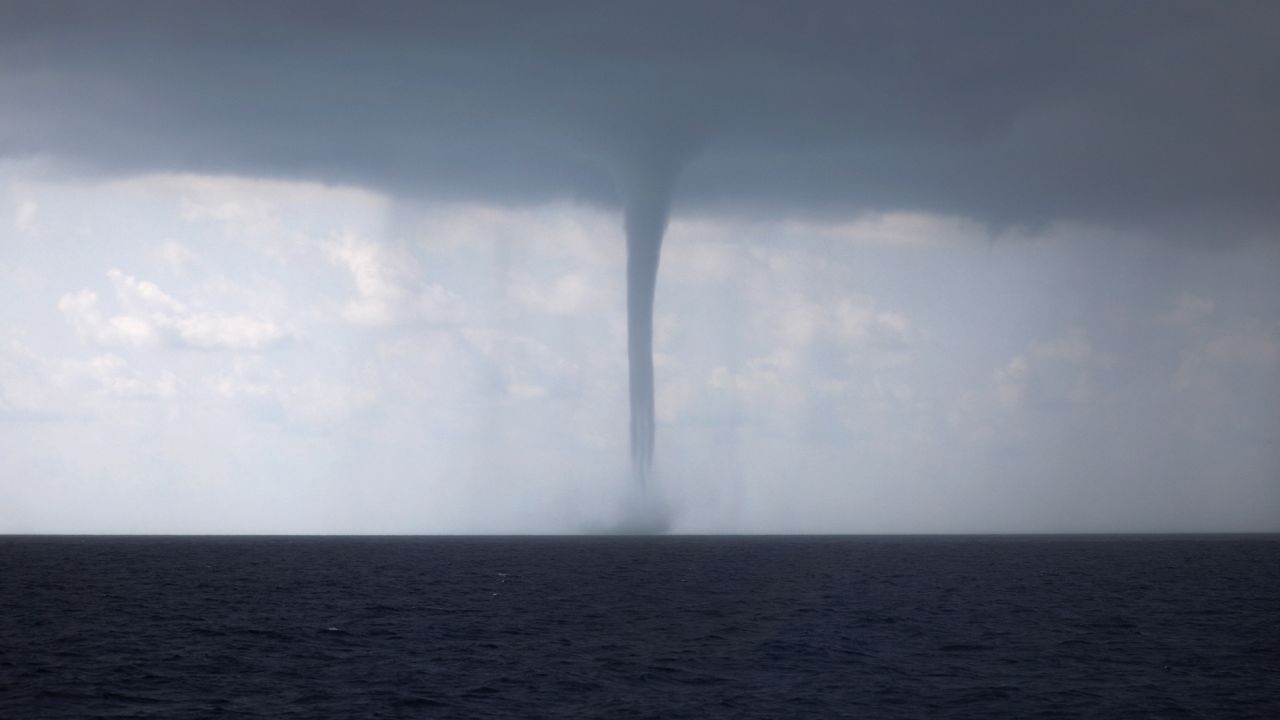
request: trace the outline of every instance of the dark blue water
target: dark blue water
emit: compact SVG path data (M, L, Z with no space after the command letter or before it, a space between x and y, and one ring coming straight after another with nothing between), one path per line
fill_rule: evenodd
M1271 537L905 538L0 538L0 718L253 718L820 717L1280 717L1280 538Z

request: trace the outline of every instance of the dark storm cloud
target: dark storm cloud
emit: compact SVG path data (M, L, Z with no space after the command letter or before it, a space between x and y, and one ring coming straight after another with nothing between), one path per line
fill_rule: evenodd
M916 209L959 214L999 223L1062 219L1127 225L1193 222L1269 232L1274 226L1280 180L1280 5L1268 2L946 2L412 3L366 7L348 3L6 3L0 17L0 155L41 156L86 171L113 173L165 170L259 174L359 183L402 194L440 194L516 202L570 196L615 205L615 178L640 159L684 166L676 192L681 209L849 214L868 209Z

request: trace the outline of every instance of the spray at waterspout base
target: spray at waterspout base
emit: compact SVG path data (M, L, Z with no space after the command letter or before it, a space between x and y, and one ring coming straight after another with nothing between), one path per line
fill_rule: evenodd
M634 535L645 535L662 534L670 531L672 524L670 508L652 485L638 487L632 484L624 495L617 523L607 531L607 534Z

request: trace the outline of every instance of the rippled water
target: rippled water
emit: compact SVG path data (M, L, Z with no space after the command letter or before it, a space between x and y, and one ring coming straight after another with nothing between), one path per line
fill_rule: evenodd
M908 538L0 538L0 718L156 717L368 718L377 717L994 717L1280 717L1280 537Z

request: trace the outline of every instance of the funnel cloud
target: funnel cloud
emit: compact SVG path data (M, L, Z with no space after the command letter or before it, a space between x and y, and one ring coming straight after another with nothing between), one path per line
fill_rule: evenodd
M673 163L638 161L628 166L624 176L627 291L627 311L631 456L633 479L641 489L647 489L652 472L655 440L653 347L653 319L654 299L663 238L666 230L676 169Z

